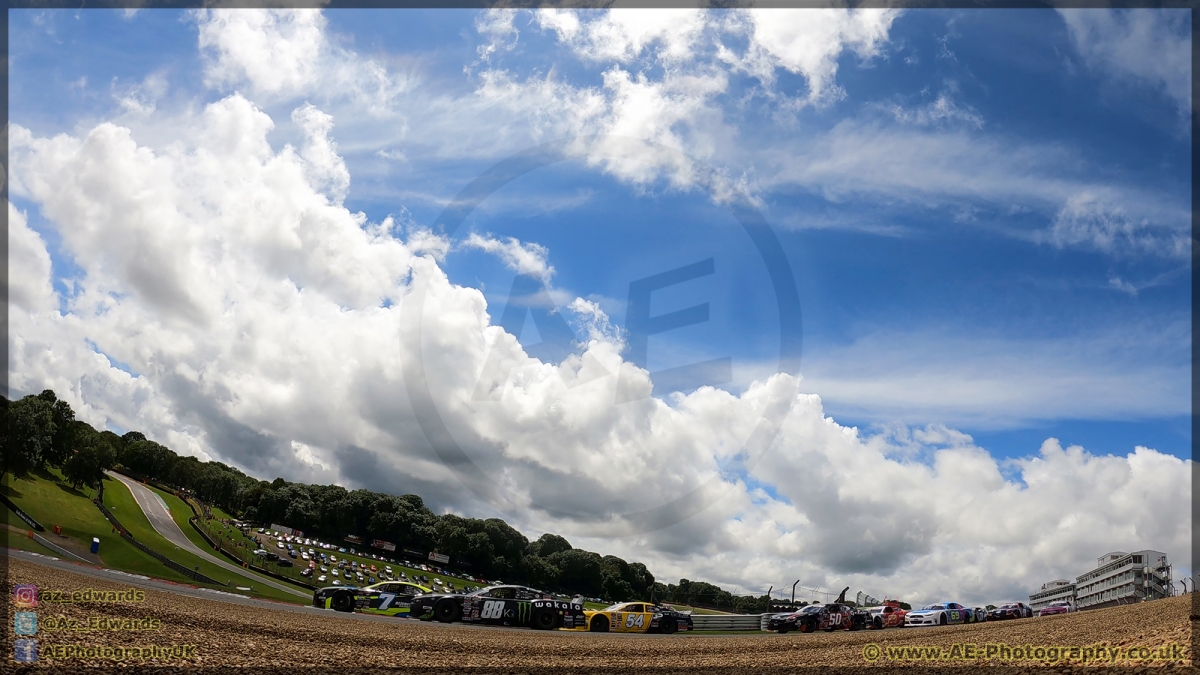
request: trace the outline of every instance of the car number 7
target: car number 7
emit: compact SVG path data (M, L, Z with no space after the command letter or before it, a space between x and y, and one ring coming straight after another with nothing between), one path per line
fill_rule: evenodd
M396 594L388 593L381 593L380 595L381 603L378 610L387 610L396 597Z

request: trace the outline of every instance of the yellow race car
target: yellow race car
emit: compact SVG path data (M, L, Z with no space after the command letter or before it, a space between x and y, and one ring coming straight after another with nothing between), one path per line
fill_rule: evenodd
M636 602L626 602L612 605L602 610L584 610L585 620L583 625L571 628L561 628L565 630L599 632L624 632L672 634L678 631L694 630L691 616L675 610L671 607L652 603Z

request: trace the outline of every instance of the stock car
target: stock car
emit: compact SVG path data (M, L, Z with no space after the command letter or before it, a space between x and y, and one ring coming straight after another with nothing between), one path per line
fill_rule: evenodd
M919 610L909 611L905 617L905 626L929 626L972 623L976 620L973 610L955 602L942 602L927 606Z
M383 582L361 588L350 586L330 586L317 589L313 597L313 606L343 612L358 611L364 613L404 617L409 617L413 598L431 592L428 588L415 584L403 582Z
M436 620L443 623L462 622L549 630L557 628L573 628L587 624L582 603L555 600L544 592L527 587L514 585L495 585L479 589L468 594L442 593L427 593L412 599L411 616L425 621Z
M804 633L810 633L820 629L829 632L839 629L852 631L866 629L870 624L871 618L868 612L854 609L847 604L835 603L807 605L795 612L774 615L768 621L767 631L777 631L782 634L794 630Z
M880 629L905 626L905 617L907 613L897 602L885 600L882 606L866 608L871 618L869 627L873 629Z
M1027 605L1021 602L1010 602L1002 604L991 610L987 614L987 621L995 621L1012 619L1031 618L1033 615L1033 610Z
M1076 611L1074 607L1067 601L1055 601L1037 611L1038 617L1069 613Z
M572 627L564 627L563 630L598 632L624 632L672 634L680 630L689 631L694 629L692 617L668 606L655 603L632 602L614 604L602 610L584 610L584 621Z

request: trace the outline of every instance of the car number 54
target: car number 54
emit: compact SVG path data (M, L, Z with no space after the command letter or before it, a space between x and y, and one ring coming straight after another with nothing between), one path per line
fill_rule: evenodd
M626 628L639 627L639 628L644 626L644 615L640 614L630 614L626 616L625 626Z

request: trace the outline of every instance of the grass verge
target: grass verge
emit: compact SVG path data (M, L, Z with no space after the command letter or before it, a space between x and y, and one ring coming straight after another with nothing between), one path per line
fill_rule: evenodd
M133 546L119 536L92 502L96 491L86 488L78 490L70 486L57 470L51 469L23 478L7 480L3 486L6 495L23 510L49 530L55 525L62 527L62 535L71 539L84 550L88 550L94 537L100 539L99 556L106 567L182 583L192 583L189 579L166 567L162 563ZM106 480L106 490L116 481Z
M259 579L233 572L193 553L180 548L158 533L153 527L137 503L128 487L119 481L111 480L105 487L105 504L135 539L182 565L193 569L206 576L219 581L231 581L230 587L214 586L229 591L235 586L249 587L253 589L248 594L269 599L299 604L297 597L261 583Z

